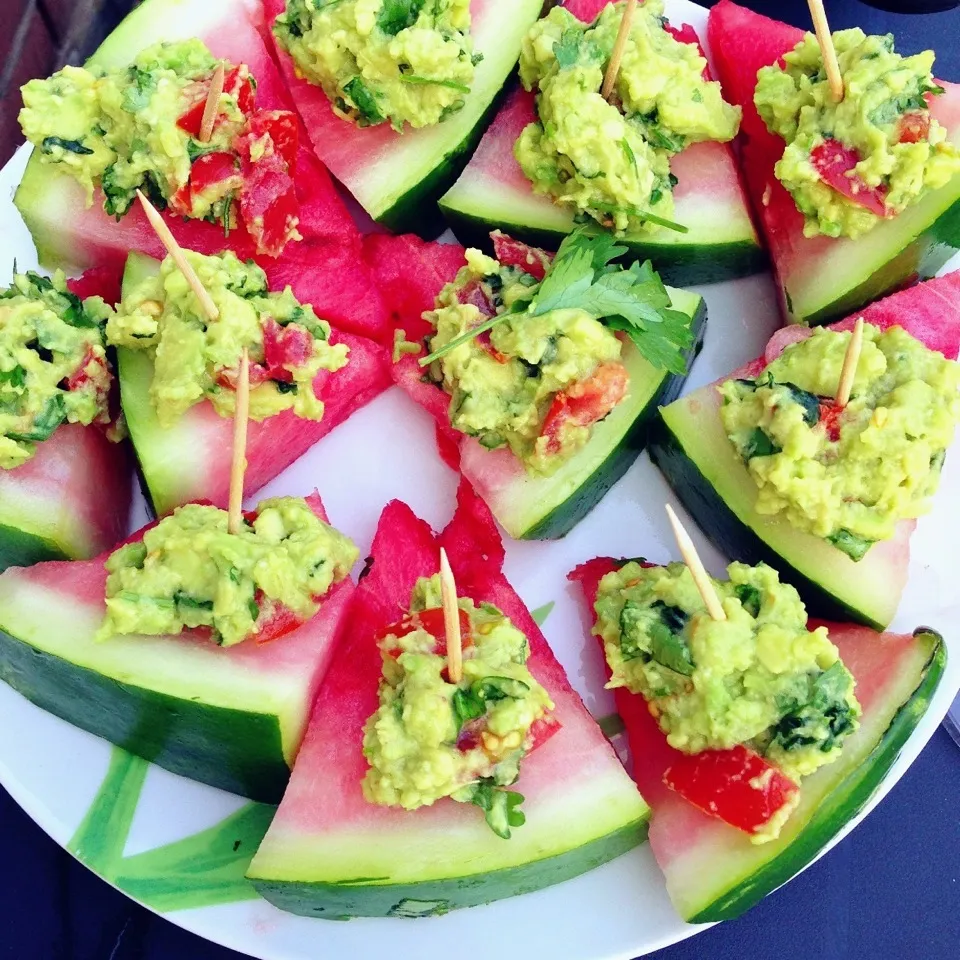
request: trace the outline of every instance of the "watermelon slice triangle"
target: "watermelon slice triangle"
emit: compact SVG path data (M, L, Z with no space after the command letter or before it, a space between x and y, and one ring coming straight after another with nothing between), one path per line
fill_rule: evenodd
M653 810L649 843L665 876L668 892L677 911L688 922L709 922L735 918L805 868L863 809L927 709L943 673L947 654L941 637L929 628L921 628L911 635L879 634L867 628L837 623L824 623L856 681L856 694L863 708L860 729L847 740L841 758L801 782L801 801L777 840L755 846L746 834L703 812L663 785L663 774L680 753L669 745L642 697L619 687L615 692L617 709L626 727L635 781ZM601 557L576 569L569 577L581 583L592 611L600 578L624 562Z
M85 191L70 175L59 173L53 165L43 164L33 155L14 199L33 237L42 266L77 271L93 265L110 265L120 271L129 251L138 251L158 258L164 250L137 203L119 222L104 213L102 192L96 191L92 207L87 208ZM129 63L143 48L163 40L173 41L195 36L204 41L214 55L234 64L246 63L257 82L257 106L269 110L291 110L289 95L257 29L263 16L259 0L147 0L126 17L90 59L90 63L112 68ZM328 173L309 148L306 134L301 131L301 144L297 159L296 185L300 220L298 230L306 240L329 238L359 244L358 232ZM254 256L253 243L242 228L225 237L221 225L165 215L168 225L181 246L204 253L216 253L229 246L243 259ZM256 256L265 266L272 258ZM286 250L295 249L298 243L290 243Z
M911 281L934 275L960 247L960 176L938 191L928 192L921 201L857 239L802 236L803 219L790 195L774 175L774 165L784 152L783 140L768 132L753 103L758 69L775 62L804 36L800 30L748 10L729 0L721 0L710 12L708 38L726 98L744 109L741 133L743 173L755 211L766 236L785 316L796 322L815 324L830 322ZM960 85L943 82L945 93L934 99L932 110L954 142L960 143Z
M646 807L599 728L586 711L529 612L502 575L503 547L488 510L466 484L461 484L455 517L439 538L403 504L394 500L383 512L342 645L322 687L290 786L248 873L260 893L283 910L331 919L361 916L425 916L535 890L583 873L637 845L643 839ZM528 636L531 646L530 669L551 695L561 729L524 760L517 788L523 795L527 823L506 842L493 834L475 809L447 800L411 812L368 804L359 788L367 766L361 750L363 724L376 709L382 658L374 639L377 630L395 621L399 611L407 608L416 579L437 572L439 546L446 547L462 595L495 604Z
M99 642L94 638L105 614L106 553L88 561L46 562L27 568L10 568L0 575L0 677L38 706L178 774L266 803L279 801L304 733L310 705L329 663L342 616L355 587L348 579L330 589L316 615L297 629L266 644L250 640L225 649L190 633L173 636L122 636ZM320 498L314 494L307 501L326 520Z
M764 561L779 570L783 579L796 587L811 613L820 616L850 618L883 630L893 619L906 583L909 558L909 540L917 522L902 521L893 539L876 543L858 563L822 539L796 529L784 520L759 515L754 508L756 485L727 438L719 416L721 400L716 383L690 393L661 410L649 446L651 456L700 527L726 555L752 563ZM921 283L881 300L857 315L881 329L898 324L930 348L956 360L960 346L960 272ZM811 335L805 328L789 327L774 333L763 356L722 379L755 377L792 341ZM830 329L851 330L855 316L833 324Z

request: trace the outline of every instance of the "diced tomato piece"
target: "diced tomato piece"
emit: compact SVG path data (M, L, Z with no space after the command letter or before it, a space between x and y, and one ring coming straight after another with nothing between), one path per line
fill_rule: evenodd
M284 327L277 323L271 316L263 322L265 365L272 379L292 381L292 375L288 367L302 367L313 354L313 336L304 328L294 325Z
M238 172L238 166L236 157L230 153L219 151L198 156L191 166L190 179L191 190L194 196L199 194L210 187L236 176Z
M224 86L224 91L234 97L240 110L245 116L249 116L255 108L255 90L251 78L248 64L241 64L232 69L225 77Z
M496 258L502 265L515 266L523 270L539 280L543 280L553 260L553 255L541 249L515 240L497 229L490 234L493 243Z
M489 318L495 315L495 307L483 289L481 280L473 279L458 292L457 300L462 304L471 304L477 308L483 318Z
M242 160L243 186L240 193L240 211L245 226L260 253L275 257L280 255L289 240L294 239L299 218L299 205L293 180L282 159L277 153L256 162Z
M194 138L199 136L213 74L209 77L190 85L185 92L191 101L191 105L178 119L177 126ZM254 107L255 95L250 79L249 67L245 64L241 64L228 72L224 80L224 93L230 94L236 99L238 107L245 116L249 116ZM222 120L219 114L214 123L214 130Z
M908 113L900 118L898 142L905 143L916 143L928 140L930 128L930 113L925 111L920 113Z
M67 390L72 391L81 388L87 384L92 378L87 369L91 362L95 362L99 366L106 370L107 366L104 357L95 356L91 347L88 347L83 359L75 372L68 377L66 381Z
M282 604L268 604L268 612L262 612L256 623L255 637L257 642L262 644L275 640L299 627L304 621L288 608ZM258 593L256 600L262 607L263 601L262 594Z
M545 418L541 435L547 439L547 453L556 454L562 447L562 434L566 426L588 426L602 419L625 397L629 387L629 376L625 367L619 363L601 364L591 377L572 386L566 391L556 395Z
M848 199L881 217L889 215L885 203L886 187L871 187L858 175L849 175L861 159L856 150L847 147L835 139L827 139L811 151L811 161L823 181L833 189Z
M446 629L443 609L435 608L406 615L403 619L382 629L374 638L378 643L388 636L402 637L419 629L424 630L436 639L435 654L446 656ZM459 610L462 647L472 646L470 617L465 610ZM396 657L401 653L398 647L388 651L390 655Z
M299 145L299 129L296 116L291 111L269 111L261 110L250 117L244 129L235 140L234 147L240 155L248 160L252 159L253 145L267 137L271 143L266 145L266 153L274 152L279 154L292 173L295 167Z
M536 750L559 732L561 725L552 715L547 715L534 722L530 729L530 733L532 740L530 751Z
M756 833L784 808L795 802L799 789L796 783L756 753L739 744L730 750L710 750L676 759L664 772L663 783L704 812L748 833Z
M820 402L820 422L824 427L828 438L833 442L839 441L840 437L840 419L845 408L836 403L834 400L827 399Z

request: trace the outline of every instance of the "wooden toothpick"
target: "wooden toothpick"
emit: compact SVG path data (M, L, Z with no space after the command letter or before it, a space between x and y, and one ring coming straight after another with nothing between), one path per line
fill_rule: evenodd
M208 142L212 135L216 119L218 115L220 99L223 93L225 78L224 62L220 60L213 74L202 117L198 138L200 142Z
M691 539L671 506L667 503L666 510L681 555L691 574L695 584L703 599L711 618L716 621L723 621L727 619L726 615L713 584L702 563Z
M837 405L843 407L849 402L862 348L864 325L863 316L857 319L845 354L836 396Z
M460 619L456 583L445 550L440 548L440 569L441 591L445 628L449 678L452 683L459 683L462 678L462 641L460 629Z
M825 70L830 87L832 99L836 102L840 102L844 96L844 86L831 33L824 8L823 0L808 0L808 5L813 22L818 43L820 47Z
M627 4L622 18L621 23L611 56L604 78L601 93L604 99L609 100L614 87L630 32L637 5L637 0L627 0Z
M219 316L218 310L210 295L203 286L162 217L142 192L137 189L136 194L152 227L165 248L189 284L209 320L217 320Z
M248 349L243 347L236 386L232 459L230 479L228 511L228 532L235 535L239 532L242 520L242 507L246 461L247 426L249 415L249 358Z

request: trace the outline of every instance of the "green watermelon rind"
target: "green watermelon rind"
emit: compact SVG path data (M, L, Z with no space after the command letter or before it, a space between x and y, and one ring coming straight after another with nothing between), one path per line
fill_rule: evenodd
M29 521L21 517L19 526L0 523L0 571L13 566L31 566L37 563L49 560L74 559L80 558L75 546L54 540L29 530Z

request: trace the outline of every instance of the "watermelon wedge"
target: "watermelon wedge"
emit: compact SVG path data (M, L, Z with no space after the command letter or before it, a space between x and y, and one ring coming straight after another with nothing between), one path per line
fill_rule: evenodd
M516 539L556 539L566 534L596 505L642 451L648 424L659 406L678 396L685 378L654 367L626 340L622 358L630 377L630 394L604 419L595 425L589 444L548 477L532 477L517 458L505 448L487 451L477 441L454 430L449 423L449 397L438 385L425 381L416 356L406 355L392 367L395 382L436 420L438 445L445 462L456 468L471 482L509 535ZM433 308L435 298L444 284L454 278L463 261L447 244L426 243L405 237L380 237L368 251L368 258L375 254L374 273L395 309L395 321L411 339L420 339L431 329L421 314ZM668 288L675 309L689 316L695 340L687 355L688 368L701 346L707 310L703 298L689 291ZM394 263L403 263L402 275Z
M316 616L294 631L262 645L250 640L225 649L189 633L173 636L122 636L103 641L93 639L105 615L106 553L87 561L41 563L28 569L10 568L0 575L0 677L31 701L62 718L178 774L263 802L277 802L282 794L306 727L308 712L331 655L341 619L354 588L348 579L330 589ZM309 498L318 515L327 520L318 496Z
M493 115L497 98L519 58L521 40L540 13L543 0L470 0L474 49L485 58L477 66L471 93L465 97L465 106L447 120L432 127L396 133L385 124L361 129L336 115L322 89L298 77L291 57L276 41L270 28L285 6L285 0L264 0L267 35L319 158L346 187L373 219L395 230L410 230L427 235L439 233L443 226L435 202L457 176Z
M804 32L755 13L729 0L721 0L710 12L708 37L726 99L743 107L744 115L741 130L743 171L756 215L764 228L785 317L794 322L810 324L828 323L914 280L933 276L960 247L960 176L858 239L802 236L803 219L790 195L774 175L774 165L783 153L784 141L769 132L752 104L758 69L773 63L801 39ZM945 93L933 99L932 111L955 142L960 143L960 86L944 82Z
M14 199L33 237L42 266L50 268L81 269L96 264L114 264L119 270L131 250L162 257L164 250L137 204L118 222L103 211L103 194L98 190L88 209L83 188L71 177L33 155ZM246 63L257 82L257 106L266 109L290 109L290 103L281 78L257 30L263 16L258 0L145 0L114 30L88 63L112 68L127 64L143 49L153 43L199 37L215 55L235 64ZM305 239L333 238L340 242L359 243L356 229L327 172L308 147L301 145L296 160L296 184L300 221L298 230ZM243 259L254 255L253 243L242 228L225 237L222 226L166 215L167 223L181 246L211 254L230 246ZM270 258L256 257L266 265Z
M781 571L782 578L796 587L809 610L817 616L851 618L880 630L889 625L897 609L907 577L910 538L916 521L902 522L894 539L876 543L858 563L825 541L793 527L785 520L755 513L756 485L725 434L719 415L721 400L716 383L702 388L661 409L659 422L654 425L649 446L651 456L697 523L724 553L754 564L762 560ZM960 273L952 273L895 294L868 307L858 315L881 329L897 324L929 347L954 360L960 348ZM791 341L809 334L804 329L787 328L777 332L768 343L766 354L723 379L757 376ZM831 325L831 329L851 330L855 317Z
M653 809L650 831L650 845L665 876L669 895L680 916L689 922L710 922L735 918L803 869L864 808L929 706L945 667L946 651L941 636L924 626L911 635L879 634L865 627L825 622L844 662L856 680L856 694L863 710L860 729L848 738L841 758L801 782L801 802L775 841L755 846L741 831L700 811L663 784L663 774L679 755L667 742L643 699L622 688L615 690L617 709L626 727L636 782ZM600 578L619 563L609 558L599 558L575 570L569 578L580 581L592 610Z
M574 692L532 617L500 572L504 553L489 511L465 483L460 486L456 516L439 538L401 502L388 503L380 520L367 570L351 607L348 631L320 692L290 786L247 875L262 895L285 911L330 919L364 916L426 916L538 889L580 874L638 845L644 836L647 809L607 741ZM523 795L526 824L505 841L492 834L476 811L449 800L410 812L368 804L359 787L367 766L361 750L363 724L376 709L381 660L374 633L396 620L397 611L406 607L417 578L437 572L439 546L446 547L462 595L495 604L530 638L529 668L554 699L559 730L524 759L517 788Z
M665 228L654 234L636 234L623 239L632 258L651 258L665 281L673 284L706 283L748 275L763 269L766 259L751 218L731 145L710 142L694 144L671 159L671 170L677 179L674 220L689 228L685 235ZM510 93L460 178L440 200L441 210L460 240L471 245L489 247L487 236L492 229L500 229L529 243L555 249L574 226L573 212L554 203L548 196L536 195L514 156L514 144L525 127L536 120L535 95L518 87ZM609 0L568 0L564 5L583 22L592 22ZM685 24L677 37L683 41L700 43L693 29Z
M121 348L117 351L122 406L142 477L144 492L157 516L162 516L180 504L202 499L224 508L228 502L232 449L232 420L219 416L208 401L191 407L173 427L165 428L158 422L149 392L153 376L153 359L144 352ZM248 428L245 494L253 495L344 420L391 385L386 349L362 337L332 329L330 343L345 343L350 350L347 366L336 372L321 371L313 383L316 394L326 405L322 421L304 420L288 410L260 422L250 421ZM130 255L123 281L128 287L158 269L158 262L141 254ZM317 276L305 275L299 287L312 285Z

